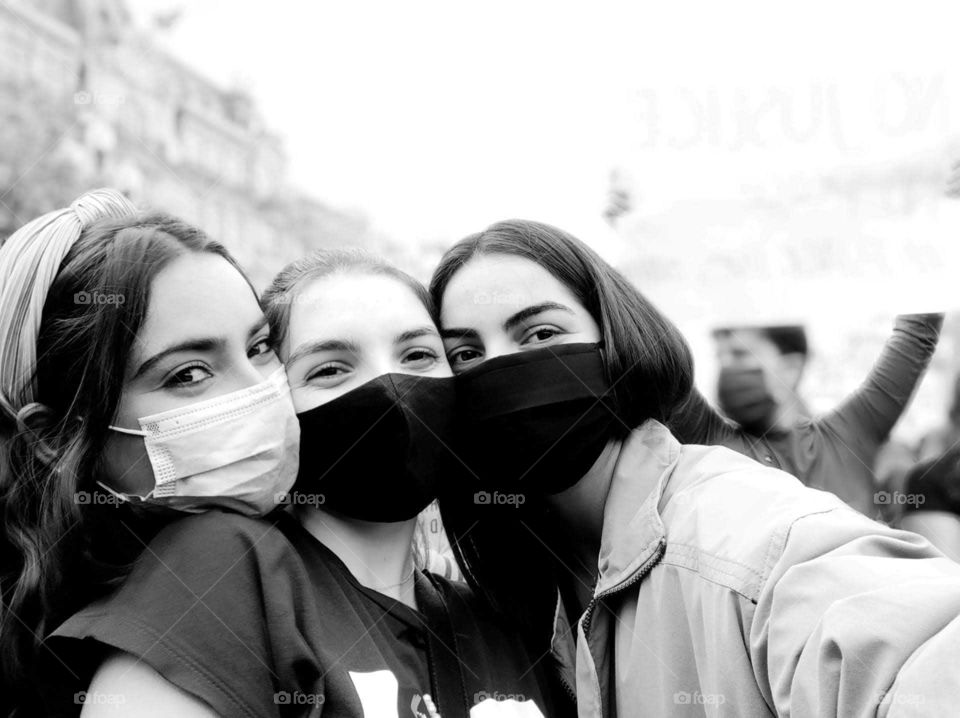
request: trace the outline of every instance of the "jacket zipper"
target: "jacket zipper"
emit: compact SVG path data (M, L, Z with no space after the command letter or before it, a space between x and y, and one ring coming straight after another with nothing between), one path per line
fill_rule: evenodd
M592 599L585 612L582 620L585 640L589 643L589 634L594 610L602 599L625 590L643 579L659 562L663 555L665 547L665 541L661 538L654 553L641 569L636 572L627 580L597 595Z
M568 695L573 703L574 707L576 707L576 694L575 690L567 681L562 674L558 673L558 677L561 684L565 691Z

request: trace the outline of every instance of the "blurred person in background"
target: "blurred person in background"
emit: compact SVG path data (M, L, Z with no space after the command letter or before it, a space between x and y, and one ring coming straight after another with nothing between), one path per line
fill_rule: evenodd
M880 509L873 498L880 483L875 472L878 456L920 382L936 348L944 314L903 315L896 318L893 333L862 385L826 414L813 417L798 391L810 351L804 327L797 325L720 328L714 332L720 369L717 394L720 408L749 433L762 438L782 460L780 466L812 487L828 490L867 515L875 517ZM888 469L880 467L885 476Z
M712 334L716 347L717 360L720 368L717 392L718 403L725 415L753 434L764 435L777 429L787 431L803 418L809 418L810 413L798 390L808 358L808 342L805 328L800 325L779 325L775 326L717 328Z
M721 416L696 389L670 422L675 434L686 443L721 444L745 453L764 463L790 472L810 487L831 491L855 508L872 517L879 513L873 497L877 484L874 473L877 455L920 381L936 349L944 314L898 315L890 338L861 386L827 414L812 418L797 393L808 353L806 337L801 327L752 328L722 329L716 333L722 367L718 383L718 401L737 423Z

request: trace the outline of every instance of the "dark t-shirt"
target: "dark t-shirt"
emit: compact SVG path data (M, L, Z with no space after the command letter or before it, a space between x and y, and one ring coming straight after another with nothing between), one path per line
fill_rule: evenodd
M545 659L538 661L485 610L464 585L418 572L415 585L418 606L444 604L449 617L453 645L431 650L430 636L439 634L420 612L359 584L343 563L289 516L281 514L264 521L215 511L179 520L161 531L140 556L128 578L113 594L75 614L49 637L42 667L51 716L78 715L81 705L75 694L85 691L104 656L115 648L131 653L179 688L203 701L223 716L372 716L427 717L422 694L441 695L435 684L440 661L461 666L462 688L472 716L553 716L571 709L566 699L551 692Z

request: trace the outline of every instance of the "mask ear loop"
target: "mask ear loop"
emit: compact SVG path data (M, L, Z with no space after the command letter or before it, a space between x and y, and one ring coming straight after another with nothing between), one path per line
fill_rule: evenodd
M97 479L96 484L120 501L126 503L132 502L133 498L143 502L152 496L153 490L150 491L146 496L142 496L134 494L125 494L116 491ZM128 429L111 425L108 425L108 429L122 434L139 437L145 437L149 435L147 431Z
M134 503L134 500L141 502L151 499L153 491L149 492L146 496L142 496L134 494L127 494L116 491L102 482L98 480L95 483L119 501L123 503Z
M122 434L141 437L145 437L148 436L148 432L141 430L128 429L111 425L107 428Z

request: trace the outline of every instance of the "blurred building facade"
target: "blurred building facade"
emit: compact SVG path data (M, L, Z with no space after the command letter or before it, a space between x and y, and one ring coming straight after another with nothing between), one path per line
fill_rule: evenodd
M241 90L220 87L163 50L148 30L135 27L124 0L7 0L0 9L0 102L7 114L19 113L21 129L6 141L16 144L40 123L54 123L18 163L9 158L0 189L11 228L70 199L77 191L101 184L119 188L140 206L163 209L195 223L228 246L261 284L284 263L321 243L358 243L368 231L364 218L334 210L287 186L287 164L280 138L266 127L253 99ZM12 204L17 192L35 191L36 183L64 184L64 197L43 197L39 202ZM38 166L60 162L59 175L45 176ZM0 147L0 169L6 162Z

